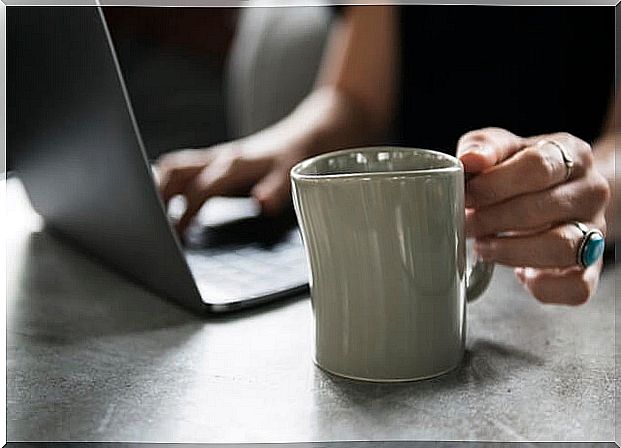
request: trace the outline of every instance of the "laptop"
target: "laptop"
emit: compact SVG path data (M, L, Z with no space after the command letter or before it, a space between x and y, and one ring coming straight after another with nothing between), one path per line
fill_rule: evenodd
M87 7L7 7L7 142L16 172L35 210L43 217L46 228L161 296L171 299L197 312L226 312L303 294L308 291L308 271L303 246L291 207L280 216L271 218L262 215L249 198L215 198L208 202L181 242L159 196L127 91L102 8Z

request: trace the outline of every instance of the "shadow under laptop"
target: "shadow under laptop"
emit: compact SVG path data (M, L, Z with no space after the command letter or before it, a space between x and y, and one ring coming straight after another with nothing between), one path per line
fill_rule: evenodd
M136 402L150 403L154 410L164 395L174 404L179 394L177 385L203 380L202 366L216 361L228 331L216 328L230 323L210 324L210 319L186 310L179 305L151 293L68 244L47 230L31 232L15 252L14 262L20 264L9 278L7 305L7 381L9 385L7 399L10 410L8 417L9 439L19 439L20 433L36 439L40 436L64 438L68 434L107 434L111 427L124 428L123 414L133 410ZM275 304L225 318L233 325L251 328L255 325L245 317L275 308ZM152 388L153 378L169 378L171 386L157 389L161 395L154 395ZM33 403L23 398L25 394L47 398ZM96 420L82 421L79 415L93 415ZM48 412L51 405L56 407L54 412ZM181 401L179 412L184 408Z
M199 317L127 280L88 255L81 252L60 239L46 229L29 234L21 259L21 266L15 279L14 292L9 298L7 305L7 322L9 339L13 328L19 329L21 335L40 339L44 342L69 343L99 336L134 333L202 322Z
M19 328L21 335L41 339L41 342L64 344L95 337L136 333L186 326L190 334L210 322L224 322L246 318L276 309L298 300L300 296L280 300L238 312L221 315L199 315L170 300L152 293L89 255L77 249L45 227L42 231L30 233L24 245L20 266L7 305L7 327L10 340L13 328ZM171 337L170 345L183 342ZM229 231L218 236L226 239Z

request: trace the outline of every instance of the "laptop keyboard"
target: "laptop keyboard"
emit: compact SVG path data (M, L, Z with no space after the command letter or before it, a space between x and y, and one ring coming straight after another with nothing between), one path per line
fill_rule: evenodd
M188 264L204 301L217 304L243 301L299 289L308 283L308 273L304 250L298 229L289 225L283 227L262 218L255 218L241 224L239 221L228 225L200 229L189 235L190 244L185 253Z

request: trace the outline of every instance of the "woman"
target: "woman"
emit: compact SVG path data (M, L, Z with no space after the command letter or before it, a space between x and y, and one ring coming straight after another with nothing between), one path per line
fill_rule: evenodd
M584 304L596 288L602 264L600 259L585 268L576 261L586 230L593 229L606 233L605 215L614 173L614 136L620 128L618 108L608 114L607 126L601 127L610 107L614 66L614 15L605 8L525 8L420 6L398 7L347 7L333 29L316 89L292 114L275 125L249 137L205 150L181 151L160 159L160 189L165 203L178 193L186 197L187 209L177 225L182 231L207 199L214 196L252 194L266 213L276 213L290 198L289 170L296 162L316 154L341 148L387 142L457 153L472 178L467 185L467 234L476 238L475 248L484 259L515 267L516 276L535 297L545 303Z

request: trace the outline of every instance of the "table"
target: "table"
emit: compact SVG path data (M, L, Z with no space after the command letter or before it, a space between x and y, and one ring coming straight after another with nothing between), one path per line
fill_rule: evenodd
M227 317L199 317L131 283L41 230L41 221L31 209L17 179L6 180L8 217L7 230L7 440L52 440L192 442L282 442L348 440L533 440L614 441L614 278L621 270L618 265L604 271L597 296L582 307L543 306L527 295L508 270L500 267L486 295L468 308L467 354L460 368L437 379L405 384L367 384L332 377L311 363L311 310L308 298L296 299Z

